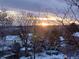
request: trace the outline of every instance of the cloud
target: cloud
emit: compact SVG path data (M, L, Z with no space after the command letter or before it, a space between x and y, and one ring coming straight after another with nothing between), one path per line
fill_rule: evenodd
M57 9L61 11L62 10L64 10L64 7L67 7L66 3L61 1L64 1L62 0L58 1L60 0L49 0L51 1L47 0L0 0L0 6L14 8L16 8L28 10L38 11L47 9L53 11L55 11Z
M63 16L65 11L65 9L66 11L68 7L69 7L64 0L0 0L0 6L2 7L16 9L21 9L25 10L38 11L36 12L42 11L46 11L58 14L59 16ZM72 8L75 10L76 10L76 8ZM77 11L76 14L78 14L79 15ZM71 14L70 12L69 16ZM77 17L79 17L78 15Z

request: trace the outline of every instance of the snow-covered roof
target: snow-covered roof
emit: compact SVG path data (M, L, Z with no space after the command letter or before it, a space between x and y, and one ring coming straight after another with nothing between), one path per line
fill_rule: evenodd
M79 37L79 32L76 32L72 34L74 35L72 36Z
M61 36L59 37L61 41L66 40L62 37L64 36Z
M19 50L24 51L25 51L25 47L24 47ZM27 50L31 50L31 48L27 48Z
M9 35L7 37L6 35L6 40L16 40L17 36Z

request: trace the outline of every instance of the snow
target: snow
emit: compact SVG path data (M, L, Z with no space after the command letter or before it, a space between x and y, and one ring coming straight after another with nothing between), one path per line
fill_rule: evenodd
M6 40L16 40L17 36L16 36L8 35L10 36L6 36Z
M32 36L34 34L30 33L29 32L28 36Z
M19 50L24 51L25 51L25 47L24 47ZM27 48L27 50L31 50L31 48Z
M60 41L60 46L63 47L67 46L65 45L67 44L63 41L66 40L62 37L64 36L61 36L59 37L61 42Z
M79 56L75 56L74 58L74 56L68 57L67 56L62 54L57 55L53 55L49 56L51 55L45 55L47 54L43 53L39 56L40 55L36 54L35 59L64 59L66 57L68 59L79 59ZM23 56L19 58L22 59L32 59L30 58L34 56L27 57Z
M65 40L61 35L60 38L61 41Z
M31 33L29 33L28 36L27 40L27 44L31 44L31 42L33 34Z
M79 32L75 32L73 35L73 36L78 37L79 37Z
M0 45L5 45L5 42L2 40L0 40Z
M63 43L62 45L61 43L61 47L65 47L67 45Z
M0 51L7 50L11 50L11 48L6 46L2 46L4 47L0 47Z
M24 47L19 50L24 51L25 51L25 47Z
M11 50L11 48L6 46L5 45L3 49L6 50Z
M44 53L41 53L41 55L37 54L35 55L36 59L64 59L64 55L63 54L55 55L48 55ZM24 57L24 56L19 59L30 59L30 57ZM32 55L32 57L33 57L33 56Z
M0 59L5 59L7 58L1 57Z

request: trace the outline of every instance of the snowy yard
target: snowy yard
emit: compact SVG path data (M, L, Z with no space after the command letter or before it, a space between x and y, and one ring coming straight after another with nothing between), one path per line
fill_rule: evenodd
M64 59L65 57L65 56L61 54L59 55L52 55L50 56L45 54L40 56L36 55L36 58L34 59ZM79 56L75 56L75 58L73 55L72 57L68 57L68 59L79 59ZM31 57L27 57L23 56L24 57L20 57L20 59L31 59Z
M35 56L36 59L64 59L64 54L59 54L59 55L48 55L44 53L37 54ZM30 59L31 57L25 57L24 56L19 59ZM32 56L33 57L33 56Z

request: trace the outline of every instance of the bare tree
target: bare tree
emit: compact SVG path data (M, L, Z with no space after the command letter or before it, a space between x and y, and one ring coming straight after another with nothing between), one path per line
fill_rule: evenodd
M0 11L0 25L3 26L12 26L13 20L10 16L9 18L6 12L7 11L2 11L1 13Z
M72 35L73 34L72 31L69 31L69 30L72 29L72 28L68 29L67 26L65 26L64 21L65 20L65 17L67 19L68 13L71 12L72 14L69 15L73 15L74 18L73 18L74 19L74 24L77 21L79 22L79 21L78 19L77 16L76 16L77 14L74 12L74 10L73 10L73 6L77 6L79 8L79 0L65 0L67 4L70 6L67 10L65 10L66 11L66 13L64 13L64 16L60 18L63 19L61 21L59 19L56 20L61 23L63 27L63 32L62 31L63 35L66 40L66 41L68 45L71 46L72 49L74 53L75 56L76 52L79 49L79 45L78 42L76 40ZM70 22L67 23L72 24ZM71 26L69 26L70 28ZM75 29L78 30L78 29ZM68 50L66 51L67 52ZM74 27L73 28L74 29ZM73 21L73 20L72 20ZM73 26L73 25L72 25Z

